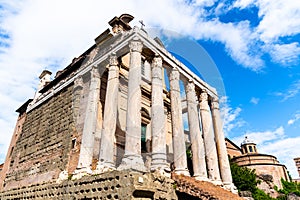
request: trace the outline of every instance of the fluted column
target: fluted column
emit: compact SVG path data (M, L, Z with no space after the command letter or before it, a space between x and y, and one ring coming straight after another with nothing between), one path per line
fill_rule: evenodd
M195 85L193 81L189 81L186 85L187 110L188 112L188 120L190 136L192 153L192 158L194 175L193 176L198 180L208 180L207 178L207 174L205 156L205 152L203 140L202 135L202 133L200 129L200 125L198 112L197 105L195 89Z
M163 173L165 171L169 172L169 169L167 165L166 146L165 123L165 119L163 99L162 66L162 58L157 56L153 59L152 64L152 96L151 103L152 101L151 109L151 113L152 117L151 118L152 140L152 152L151 171L157 170Z
M77 167L80 171L90 173L91 171L91 166L93 157L94 139L96 129L97 119L97 115L99 99L100 91L101 80L98 68L94 66L91 70L91 78L88 97L85 117L81 143L79 159L78 163L78 167Z
M121 164L118 169L133 169L139 171L146 171L144 164L141 154L141 94L141 90L140 86L141 82L141 55L143 44L138 40L132 40L129 45L130 51L129 76L128 74L128 91L127 102L126 125L125 152L125 153Z
M173 143L174 161L175 169L175 173L178 174L183 174L189 176L189 173L187 168L187 164L186 149L184 133L182 117L182 109L180 93L179 77L180 77L179 71L175 68L171 71L169 78L170 78L170 89L171 107L172 125Z
M115 168L114 160L114 140L116 128L117 114L118 100L119 78L119 71L117 57L116 55L111 55L109 61L109 65L106 94L105 100L104 117L102 127L101 140L99 160L97 167L97 172L104 172Z
M207 166L208 174L208 178L212 181L217 184L221 184L219 169L218 164L218 160L216 148L216 144L214 138L213 128L210 110L208 102L208 96L207 91L203 90L200 96L200 112L202 123L202 128L204 140L206 157Z
M213 98L211 103L211 107L213 123L215 137L219 163L220 170L222 181L226 188L227 187L231 187L229 188L230 190L233 184L232 181L232 177L230 169L230 166L228 158L224 135L222 127L222 124L220 116L219 106L219 102L217 98Z

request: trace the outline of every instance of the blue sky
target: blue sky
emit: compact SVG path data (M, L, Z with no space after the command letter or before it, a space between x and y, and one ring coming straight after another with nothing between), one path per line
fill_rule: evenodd
M125 13L131 14L136 18L131 24L140 26L138 20L143 20L147 29L161 30L168 47L172 51L193 64L206 81L218 89L221 95L222 107L222 114L224 118L224 129L227 136L239 145L246 134L258 144L258 150L262 153L274 154L282 163L286 164L293 177L297 177L296 169L292 158L300 156L300 107L299 103L300 95L300 2L293 0L199 0L189 1L171 0L137 1L133 0L125 1L112 0L104 4L95 0L78 1L64 0L39 1L29 0L19 1L15 0L0 0L0 127L0 163L4 159L17 116L14 111L28 99L33 97L40 73L45 68L54 72L67 66L74 57L78 56L93 44L93 39L108 27L107 22L113 17ZM193 47L185 46L188 50L181 53L177 45L173 50L171 45L183 39L191 42ZM207 59L202 60L204 54Z

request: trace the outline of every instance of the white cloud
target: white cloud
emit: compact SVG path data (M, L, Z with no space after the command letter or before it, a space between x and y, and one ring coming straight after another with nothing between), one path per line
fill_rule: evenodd
M251 103L257 105L258 104L260 99L258 98L252 97L250 100Z
M271 45L270 53L272 57L272 58L275 62L280 63L285 66L288 66L292 64L296 64L299 62L300 50L300 46L298 42L292 42L294 43L286 44L279 44Z
M300 20L299 22L300 14L300 2L292 0L279 0L275 1L271 0L256 0L255 4L259 7L259 15L262 19L257 27L257 31L260 35L260 39L266 43L269 43L277 40L281 37L294 35L300 33Z
M264 143L283 138L285 136L284 132L284 128L281 126L274 130L261 131L255 132L248 132L244 135L239 136L232 139L237 144L241 144L245 137L246 136L248 136L249 139L252 140L258 145L264 144Z
M281 101L285 101L296 96L300 91L300 80L299 80L295 82L285 91L281 92L275 92L274 95L277 96L282 97Z
M240 113L242 110L240 107L234 108L231 107L229 103L228 97L224 96L220 98L220 111L221 117L223 121L223 127L224 133L227 137L229 135L231 130L235 128L237 128L242 126L246 123L241 119L239 117Z
M293 124L300 119L300 113L296 113L292 119L288 120L287 124L288 122L288 125L292 125Z

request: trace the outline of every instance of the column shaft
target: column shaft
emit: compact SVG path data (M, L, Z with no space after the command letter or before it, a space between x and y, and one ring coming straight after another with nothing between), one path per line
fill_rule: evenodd
M220 184L220 176L218 164L218 160L216 148L216 144L214 138L213 128L210 110L208 103L208 96L206 92L207 91L202 91L201 95L200 96L200 112L202 123L202 127L205 146L206 158L208 174L208 178L216 183Z
M110 58L109 69L108 74L106 94L105 100L104 117L102 127L101 142L100 149L100 153L99 160L97 168L98 171L103 172L115 168L114 160L114 141L116 128L117 116L118 99L119 79L119 70L118 65L117 56L113 55Z
M85 169L89 171L92 163L93 155L94 141L94 137L96 129L97 121L97 115L99 99L101 81L99 72L97 67L93 67L91 71L91 78L89 91L86 111L82 136L80 151L78 166L79 169Z
M161 57L154 57L152 64L152 99L151 112L152 116L151 120L152 136L152 153L151 170L166 170L167 168L166 146L165 123L165 119L163 99L162 68L162 61Z
M182 109L180 93L179 77L180 77L179 71L177 69L173 69L171 73L170 74L170 89L171 107L172 125L173 143L174 161L175 169L175 173L178 174L183 174L189 176L189 173L187 168L187 164L186 149L184 133L182 117Z
M205 157L205 153L204 144L201 131L200 129L200 125L196 99L195 86L193 82L190 82L186 84L186 94L187 102L188 120L189 128L191 144L192 154L192 158L194 175L193 176L197 178L195 179L202 180L207 180L207 174Z
M222 124L220 116L219 107L219 103L217 98L213 98L211 105L213 124L216 142L217 152L218 152L219 164L221 175L222 181L224 185L232 185L232 178L230 168L225 141L224 134L222 128Z
M126 132L125 149L125 153L120 166L119 165L119 169L133 169L139 171L145 171L145 167L141 155L141 94L141 90L140 86L141 82L141 60L142 44L139 40L134 40L129 43L130 51L130 59L128 81L127 111L126 116Z

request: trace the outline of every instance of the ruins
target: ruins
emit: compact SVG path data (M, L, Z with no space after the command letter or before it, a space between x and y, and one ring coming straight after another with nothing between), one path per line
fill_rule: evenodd
M188 177L196 182L203 181L228 191L228 199L240 199L234 193L235 189L232 180L220 115L217 91L201 79L167 51L159 39L152 39L143 28L132 27L128 24L134 17L128 14L124 14L109 21L111 28L106 30L95 39L95 44L82 54L74 59L66 68L57 72L53 80L51 80L51 72L46 70L42 72L36 94L22 105L17 111L19 115L6 159L0 175L0 199L7 199L136 199L181 199L172 180L171 175ZM193 192L181 186L180 180L177 184L181 192L202 199L208 199L207 191ZM189 132L184 131L182 115L184 109L187 113ZM187 165L187 144L192 152L192 168ZM184 93L186 105L181 102Z

